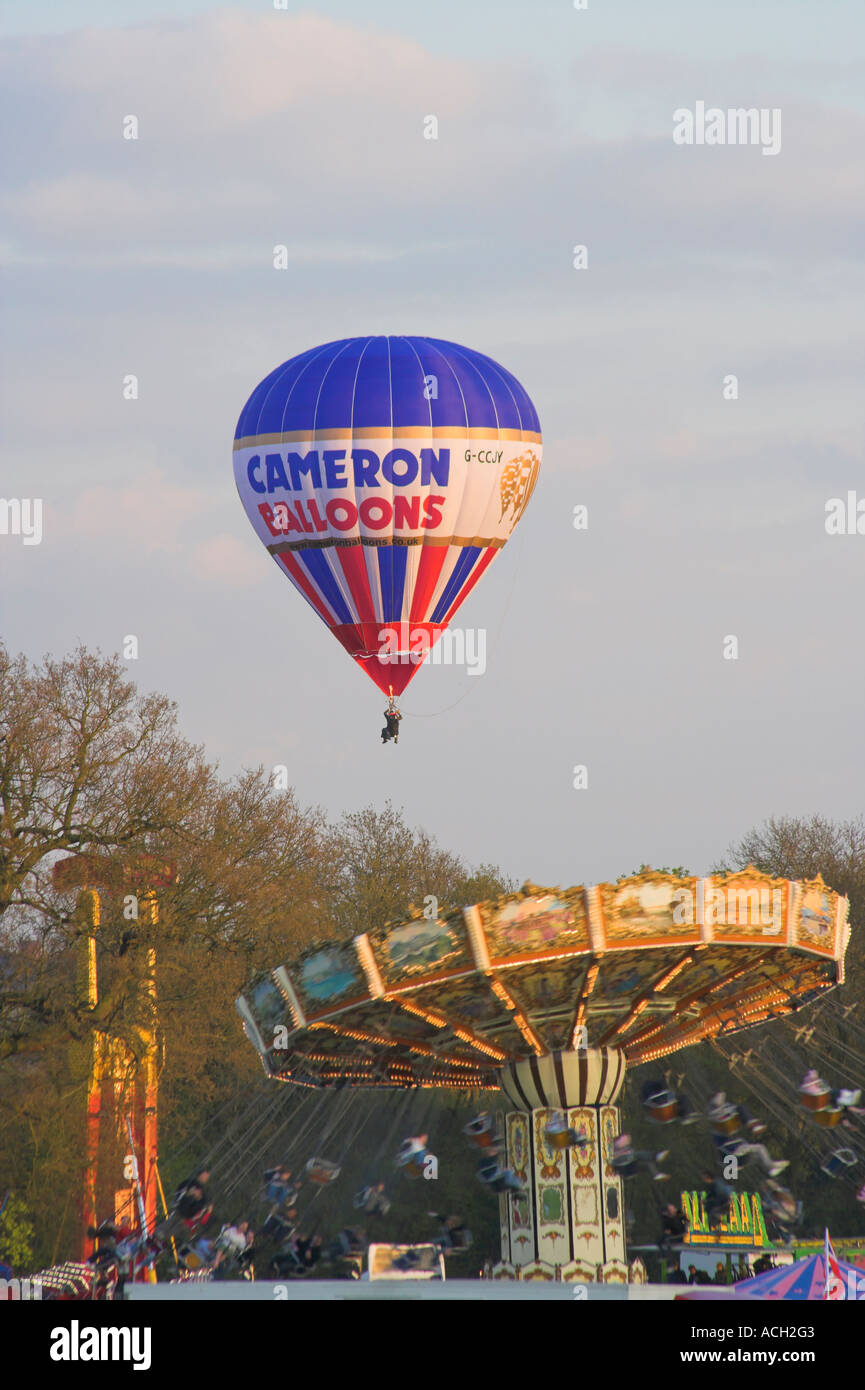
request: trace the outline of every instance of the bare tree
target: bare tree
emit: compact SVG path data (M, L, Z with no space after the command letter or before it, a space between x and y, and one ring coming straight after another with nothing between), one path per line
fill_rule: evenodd
M403 813L388 801L382 811L370 805L359 811L343 815L334 827L329 842L330 879L329 884L333 915L342 934L353 935L407 916L412 907L423 908L427 898L436 899L436 911L449 907L458 907L514 888L495 866L485 865L473 871L460 857L444 850L422 829L413 831L405 822Z

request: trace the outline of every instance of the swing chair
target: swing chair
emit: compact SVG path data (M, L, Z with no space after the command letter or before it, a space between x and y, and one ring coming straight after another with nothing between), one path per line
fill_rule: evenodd
M332 1183L340 1176L341 1166L319 1157L313 1157L305 1164L305 1169L310 1181L322 1186Z
M822 1127L834 1127L840 1123L843 1115L843 1111L841 1107L835 1106L827 1106L812 1112L812 1117L816 1123Z
M364 1211L369 1215L387 1215L392 1205L390 1199L384 1190L380 1191L377 1186L368 1186L355 1195L353 1202L354 1209Z
M414 1138L408 1138L403 1143L397 1153L395 1160L397 1166L403 1169L407 1177L414 1179L420 1178L423 1174L427 1158L430 1156L424 1145Z
M730 1103L726 1103L709 1112L709 1118L713 1128L716 1133L728 1136L736 1134L741 1127L741 1119L738 1107Z
M477 1117L464 1127L463 1131L476 1146L483 1150L497 1149L496 1138L492 1118L485 1112L481 1112Z
M671 1091L666 1089L656 1092L645 1100L644 1105L648 1118L656 1123L667 1124L676 1120L678 1116L678 1101L676 1095Z
M804 1091L800 1086L800 1102L803 1108L812 1112L818 1112L830 1107L831 1097L831 1089L822 1082L822 1088L814 1091Z
M829 1177L833 1179L844 1174L850 1168L854 1167L858 1160L855 1152L848 1148L842 1148L833 1152L821 1165L821 1171Z
M565 1117L561 1115L556 1115L547 1122L544 1131L544 1139L551 1150L566 1151L586 1141L583 1135L578 1134L576 1130L569 1126Z
M522 1184L518 1184L511 1169L502 1169L496 1161L481 1165L478 1171L478 1179L493 1191L500 1194L508 1191L521 1192L525 1190Z

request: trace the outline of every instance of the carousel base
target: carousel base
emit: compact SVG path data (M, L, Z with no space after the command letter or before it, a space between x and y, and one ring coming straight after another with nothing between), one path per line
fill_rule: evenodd
M681 1285L590 1282L581 1286L560 1280L499 1279L460 1279L441 1281L378 1280L370 1282L303 1279L281 1283L270 1281L139 1285L127 1286L125 1300L141 1303L168 1301L181 1303L227 1301L234 1302L257 1301L374 1301L551 1301L573 1302L578 1297L589 1302L617 1302L671 1301L683 1293Z
M639 1258L628 1264L614 1259L598 1266L582 1261L573 1261L567 1264L555 1265L541 1261L534 1261L518 1267L502 1261L493 1267L492 1276L493 1280L515 1280L521 1282L541 1281L586 1284L647 1284L647 1274L645 1266Z

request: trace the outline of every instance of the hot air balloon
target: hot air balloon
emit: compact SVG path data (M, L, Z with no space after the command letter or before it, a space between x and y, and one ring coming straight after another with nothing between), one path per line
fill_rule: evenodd
M373 336L343 339L310 349L279 366L254 389L239 418L234 443L235 483L252 526L283 571L358 664L387 696L401 694L470 591L506 542L525 509L537 480L542 450L538 416L527 393L512 374L485 355L450 342L424 337Z

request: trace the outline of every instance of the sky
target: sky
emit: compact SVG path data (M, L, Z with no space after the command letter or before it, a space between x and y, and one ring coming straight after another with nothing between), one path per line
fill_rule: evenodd
M288 5L6 0L0 23L2 186L2 497L43 499L42 543L0 533L0 635L34 660L84 645L112 653L136 635L135 681L177 699L183 730L230 774L248 765L285 766L300 800L337 814L388 799L469 862L492 861L518 881L565 885L613 878L644 862L708 872L732 840L770 815L858 816L865 769L865 533L826 534L829 499L863 498L865 14L858 0L710 5L555 0ZM465 343L506 365L532 395L545 436L541 478L516 533L460 611L460 626L486 630L485 674L439 665L420 671L403 700L400 746L380 745L382 698L266 557L234 490L231 446L238 415L255 385L279 363L320 342L366 333L417 333ZM676 145L673 113L698 105L780 111L781 149L769 156L758 145ZM289 247L287 270L273 269L275 244ZM138 117L139 139L122 139L126 116ZM438 117L438 140L422 136L427 115ZM138 377L138 399L123 399L127 375ZM574 268L574 246L588 247L587 268ZM573 528L578 505L588 508L588 529Z

